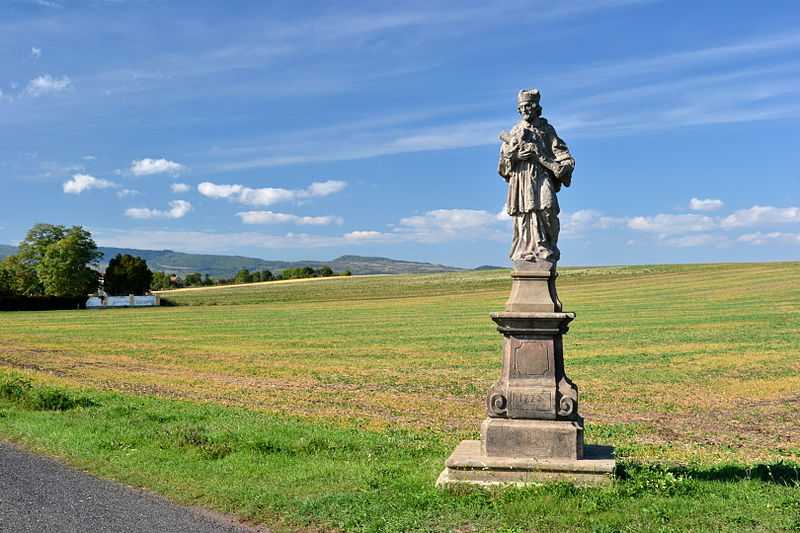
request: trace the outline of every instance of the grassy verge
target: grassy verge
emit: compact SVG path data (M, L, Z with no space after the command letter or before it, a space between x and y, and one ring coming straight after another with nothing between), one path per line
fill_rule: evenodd
M161 492L180 502L206 506L288 529L363 531L660 531L780 531L800 528L796 463L800 458L800 262L771 264L662 266L564 270L558 286L561 299L578 317L565 340L567 371L581 389L581 410L587 421L587 442L614 445L625 475L612 489L578 489L561 484L498 492L439 492L432 487L446 457L461 438L476 437L485 392L498 375L500 338L486 315L501 308L508 293L507 271L368 278L182 292L176 308L0 313L0 437L64 459L94 472Z
M711 466L690 463L679 468L623 461L621 479L611 488L577 488L561 484L497 491L437 491L432 484L460 435L399 429L370 430L352 425L331 424L214 405L113 393L59 388L16 373L0 372L0 435L35 450L55 455L92 472L164 494L178 502L209 507L281 529L368 531L555 531L567 528L578 531L796 531L800 526L800 470L796 464L783 462L756 465L718 464ZM594 435L611 436L628 431L625 426L597 426ZM61 402L39 403L32 399L58 397Z

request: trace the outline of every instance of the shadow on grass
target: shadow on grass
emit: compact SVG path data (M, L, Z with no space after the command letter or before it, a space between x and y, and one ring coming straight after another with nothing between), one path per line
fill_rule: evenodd
M627 462L618 463L616 473L617 479L628 480L657 475L667 475L678 478L706 481L717 481L728 482L752 480L788 486L800 486L800 464L792 462L778 461L777 462L746 465L727 464L708 466L681 466Z

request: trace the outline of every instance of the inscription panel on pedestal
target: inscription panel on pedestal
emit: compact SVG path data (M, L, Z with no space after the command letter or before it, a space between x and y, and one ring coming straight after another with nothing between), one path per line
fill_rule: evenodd
M508 416L511 418L555 418L555 391L541 390L511 390L509 395L508 410Z
M553 374L553 342L550 340L528 339L520 339L516 338L511 340L510 346L511 352L511 378L522 379L536 378L549 376Z

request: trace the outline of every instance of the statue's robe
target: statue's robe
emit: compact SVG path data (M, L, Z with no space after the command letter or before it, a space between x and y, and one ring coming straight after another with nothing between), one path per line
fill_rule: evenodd
M543 260L555 262L561 257L557 245L559 230L559 207L556 195L562 185L569 186L575 163L566 145L553 128L544 118L539 118L534 125L522 120L511 131L501 148L498 172L508 183L506 206L508 214L514 217L514 234L510 256L512 260L524 260L528 261ZM519 151L534 144L538 156L527 159L519 159Z

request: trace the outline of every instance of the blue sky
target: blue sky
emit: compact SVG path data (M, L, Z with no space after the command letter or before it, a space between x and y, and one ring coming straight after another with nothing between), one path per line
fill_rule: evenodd
M569 145L577 163L572 187L561 191L563 265L784 260L800 258L800 8L796 2L705 2L613 0L472 3L404 2L172 2L152 0L4 0L0 12L0 243L17 243L34 222L87 226L101 245L247 255L272 259L329 259L342 254L377 255L465 266L507 263L511 224L502 214L505 184L497 174L498 133L517 122L515 92L532 86L541 89L544 113Z

